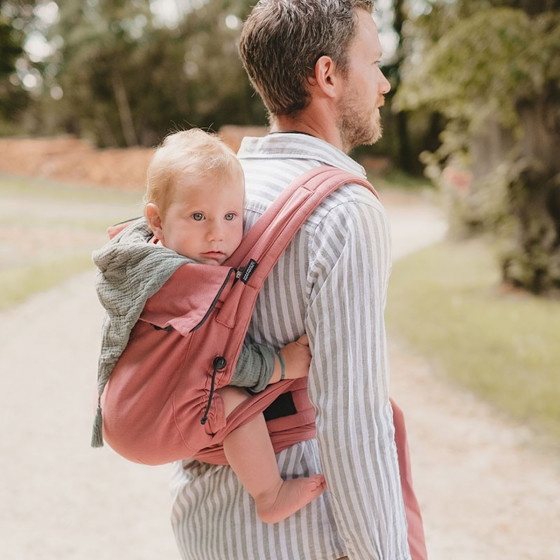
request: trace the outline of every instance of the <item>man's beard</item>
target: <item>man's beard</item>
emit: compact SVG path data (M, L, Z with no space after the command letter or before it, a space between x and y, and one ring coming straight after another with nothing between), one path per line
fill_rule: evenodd
M340 133L343 147L345 152L348 152L352 149L360 145L371 145L378 141L382 135L382 127L377 107L368 115L366 111L358 109L358 105L355 101L355 95L350 94L338 104L337 126Z

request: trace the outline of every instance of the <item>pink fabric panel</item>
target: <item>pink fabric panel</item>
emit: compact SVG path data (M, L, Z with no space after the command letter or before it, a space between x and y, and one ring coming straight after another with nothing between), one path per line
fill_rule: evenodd
M401 410L391 398L391 403L393 410L393 416L395 431L395 440L397 448L400 474L403 497L405 505L408 528L408 539L412 560L426 560L428 559L422 518L419 505L412 484L412 477L410 460L404 416Z

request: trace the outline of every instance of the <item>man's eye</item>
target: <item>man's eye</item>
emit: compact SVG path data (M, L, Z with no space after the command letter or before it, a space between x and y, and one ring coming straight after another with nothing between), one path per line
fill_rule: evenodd
M232 221L235 217L235 213L228 213L225 215L225 219L228 221Z
M196 221L201 221L204 219L204 215L202 213L198 212L192 214L192 218Z

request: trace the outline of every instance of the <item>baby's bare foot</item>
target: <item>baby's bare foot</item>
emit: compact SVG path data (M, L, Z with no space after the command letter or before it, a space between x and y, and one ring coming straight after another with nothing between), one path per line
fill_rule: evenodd
M326 488L326 483L323 475L313 475L307 478L292 479L285 481L282 480L279 485L269 492L256 498L257 511L261 520L266 523L275 523L283 520L302 508L310 502L320 496Z

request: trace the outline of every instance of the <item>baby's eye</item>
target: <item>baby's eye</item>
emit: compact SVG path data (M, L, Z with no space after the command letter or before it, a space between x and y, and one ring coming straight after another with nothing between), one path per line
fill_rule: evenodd
M232 212L233 213L227 213L225 216L225 220L230 221L231 221L235 218L236 214Z
M193 220L197 221L201 221L205 218L204 217L203 213L199 212L196 212L192 214L192 216Z

